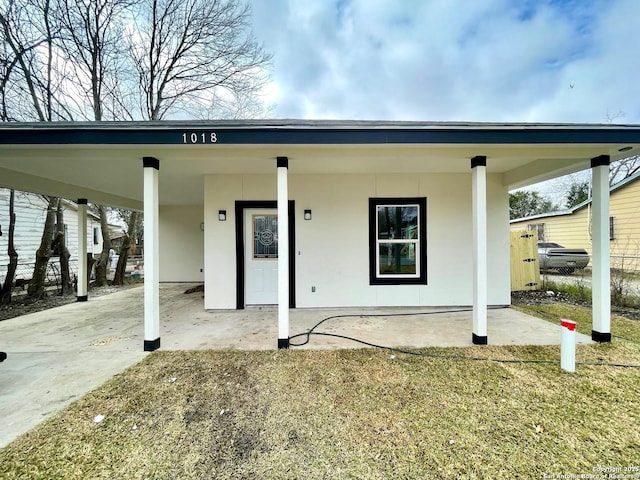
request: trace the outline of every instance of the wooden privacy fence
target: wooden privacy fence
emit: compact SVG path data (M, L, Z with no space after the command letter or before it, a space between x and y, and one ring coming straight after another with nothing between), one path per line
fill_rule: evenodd
M511 291L534 290L541 288L540 275L539 260L537 248L537 231L511 231L510 236L511 283Z

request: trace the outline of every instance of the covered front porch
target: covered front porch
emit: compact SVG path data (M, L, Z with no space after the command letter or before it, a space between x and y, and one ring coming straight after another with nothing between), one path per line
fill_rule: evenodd
M486 124L458 123L288 121L150 122L71 124L8 124L0 130L0 183L7 187L77 199L80 236L79 252L85 252L81 227L89 201L145 211L145 241L144 350L159 349L162 330L159 285L162 281L205 281L205 308L244 310L244 246L247 242L242 233L242 205L266 202L277 208L279 248L291 255L279 255L277 286L277 305L278 328L270 342L286 348L297 331L292 307L389 306L417 305L426 308L444 304L461 311L461 305L470 305L472 312L455 312L472 317L461 344L500 344L500 338L488 340L495 312L488 307L509 303L508 220L507 190L591 167L593 174L593 340L610 342L608 180L609 163L640 149L640 128L628 125ZM378 232L372 206L420 211L418 238L400 239ZM376 262L383 241L416 253L415 272L398 272L386 277ZM326 245L338 242L345 246L340 257L328 255ZM294 218L307 222L297 231L288 227ZM88 292L78 289L78 301L86 301ZM333 270L322 268L334 257ZM81 278L87 266L80 261L79 272ZM412 336L414 330L404 325L402 331ZM291 212L286 205L296 201Z

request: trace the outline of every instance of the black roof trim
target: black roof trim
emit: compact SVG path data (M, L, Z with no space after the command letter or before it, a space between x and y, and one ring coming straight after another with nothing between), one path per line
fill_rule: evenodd
M219 144L562 144L640 144L640 125L580 124L560 124L424 122L275 120L226 120L220 121L105 122L5 123L0 125L0 144L46 145L65 144L85 145L89 144L124 145L147 144L170 145Z

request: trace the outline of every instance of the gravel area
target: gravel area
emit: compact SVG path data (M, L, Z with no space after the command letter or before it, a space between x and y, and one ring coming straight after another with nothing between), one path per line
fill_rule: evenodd
M591 303L585 302L565 293L549 290L547 291L530 291L512 292L511 296L512 304L516 305L520 304L529 305L538 305L556 303L572 304L591 308ZM640 309L625 307L612 306L612 313L618 315L634 320L640 320Z

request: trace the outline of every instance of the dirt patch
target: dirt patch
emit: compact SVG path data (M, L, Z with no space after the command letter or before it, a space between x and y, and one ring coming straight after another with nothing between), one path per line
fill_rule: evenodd
M202 284L185 290L184 294L190 294L197 293L199 292L204 293L204 284Z
M25 315L65 305L78 301L75 295L61 296L54 292L50 292L44 297L40 299L32 299L23 294L15 295L10 305L0 305L0 321ZM94 287L89 292L89 297L97 297L113 293L137 286L137 284L129 284L121 286L114 286Z

